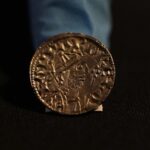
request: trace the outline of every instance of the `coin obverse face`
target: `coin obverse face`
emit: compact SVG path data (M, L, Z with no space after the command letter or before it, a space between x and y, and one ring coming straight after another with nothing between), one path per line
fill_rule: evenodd
M38 47L32 59L30 66L30 78L31 84L38 98L50 109L58 113L72 115L84 113L96 109L104 101L110 92L114 84L115 76L115 68L113 60L111 55L109 51L96 39L90 36L78 33L64 33L52 37Z

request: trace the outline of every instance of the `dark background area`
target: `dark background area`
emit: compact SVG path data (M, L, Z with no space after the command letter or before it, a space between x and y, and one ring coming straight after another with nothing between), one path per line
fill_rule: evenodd
M27 5L25 0L20 1L14 0L16 1L8 1L1 6L4 7L1 30L4 30L4 34L1 33L1 38L5 40L1 42L0 77L0 91L0 150L14 149L18 150L29 149L42 149L46 148L51 149L109 149L126 149L130 150L137 149L141 150L150 149L150 68L149 70L150 58L150 1L146 0L141 1L139 0L113 0L112 8L113 20L113 29L111 39L111 52L115 60L117 75L115 85L111 93L108 98L104 103L104 113L92 112L78 116L71 117L59 115L54 113L44 113L44 108L34 95L30 86L28 71L30 61L34 52L32 48L32 42L30 34L27 10Z

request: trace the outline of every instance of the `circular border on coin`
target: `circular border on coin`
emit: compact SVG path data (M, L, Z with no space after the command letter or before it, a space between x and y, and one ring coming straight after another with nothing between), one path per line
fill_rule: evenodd
M35 53L32 58L30 65L30 70L29 72L31 85L40 101L51 110L58 113L62 114L71 115L75 115L85 113L95 109L100 106L109 94L111 90L114 85L115 79L115 67L113 59L111 54L107 48L97 39L91 36L80 33L62 33L49 38L49 39L41 44L37 49Z

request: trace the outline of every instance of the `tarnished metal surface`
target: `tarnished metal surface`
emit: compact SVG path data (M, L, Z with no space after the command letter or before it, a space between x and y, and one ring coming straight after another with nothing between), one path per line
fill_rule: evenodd
M54 111L59 113L71 115L84 113L96 109L103 102L110 92L114 84L115 76L115 69L113 60L111 55L109 51L98 41L93 37L77 33L65 33L50 38L50 39L39 46L34 55L31 62L30 67L30 78L31 84L36 94L41 101L49 108Z

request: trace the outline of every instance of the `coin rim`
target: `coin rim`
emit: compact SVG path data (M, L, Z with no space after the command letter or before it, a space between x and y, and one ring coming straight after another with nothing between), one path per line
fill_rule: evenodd
M56 35L50 37L45 41L40 44L37 48L31 59L29 69L29 75L31 87L32 87L34 92L36 96L46 107L54 112L64 115L77 115L87 113L98 108L107 98L111 92L114 86L116 77L116 69L113 57L112 56L112 55L108 49L108 48L105 47L104 44L102 44L99 40L92 36L84 34L84 33L65 32L65 33L56 34ZM34 74L33 72L34 72L33 68L35 68L34 65L35 65L34 61L35 61L38 54L41 49L42 49L43 45L44 45L50 42L64 38L65 36L65 38L70 37L78 37L85 38L91 40L95 43L97 44L107 51L108 54L111 59L114 72L113 77L113 84L109 90L105 97L102 101L103 102L95 107L90 108L92 109L86 111L86 109L83 111L76 112L70 113L60 112L55 110L51 107L50 106L39 94L39 91L38 93L37 88L34 84L34 82L35 82L33 78Z

